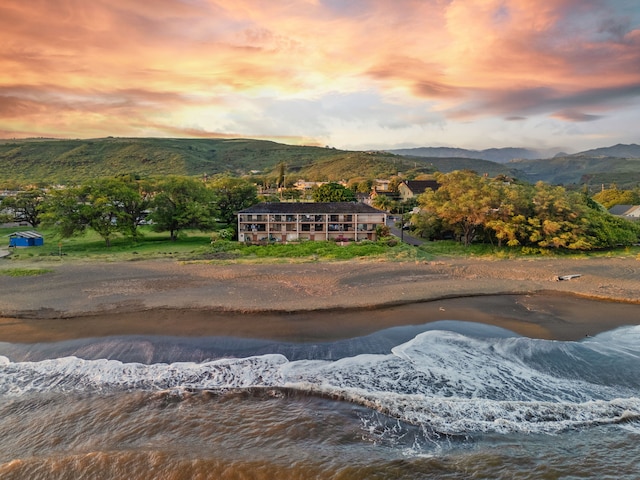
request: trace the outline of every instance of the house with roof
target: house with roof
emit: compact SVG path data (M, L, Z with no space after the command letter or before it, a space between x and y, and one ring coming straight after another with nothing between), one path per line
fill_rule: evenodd
M398 184L398 193L401 201L405 201L415 197L423 193L428 189L434 190L434 191L438 189L439 185L435 180L404 180Z
M42 235L34 231L22 231L20 232L15 232L8 235L9 239L9 247L22 247L41 246L45 243Z
M640 205L616 205L609 209L609 213L615 216L619 216L628 220L640 220Z
M387 213L365 204L357 202L322 202L312 203L308 202L294 203L260 203L238 212L238 240L242 242L259 243L272 241L285 242L306 240L311 241L347 241L376 240L376 227L386 224Z

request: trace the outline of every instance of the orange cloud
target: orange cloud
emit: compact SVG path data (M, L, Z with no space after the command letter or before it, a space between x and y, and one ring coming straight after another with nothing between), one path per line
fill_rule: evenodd
M258 136L268 131L250 120L265 116L264 106L279 102L291 109L295 100L304 99L310 102L374 92L376 100L386 104L378 110L398 117L376 119L377 125L393 125L398 131L406 120L401 111L422 102L430 110L424 118L440 117L450 122L482 117L521 118L534 114L567 121L601 120L601 112L617 106L621 98L635 99L640 81L640 18L618 8L625 1L599 0L371 0L287 0L266 3L256 0L159 0L153 3L116 0L37 2L3 0L0 13L0 130L74 136L158 132ZM278 124L303 138L331 136L331 127L355 120L344 117L310 121L303 133L299 115L277 119ZM287 108L277 110L286 116Z

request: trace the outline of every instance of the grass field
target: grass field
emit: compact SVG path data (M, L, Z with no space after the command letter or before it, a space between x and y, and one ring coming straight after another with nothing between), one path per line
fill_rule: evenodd
M232 241L217 241L212 243L210 233L193 230L185 231L176 242L171 242L167 233L156 233L143 226L141 230L142 236L137 242L126 238L113 238L111 247L107 248L103 239L91 231L82 236L66 239L57 238L52 231L41 229L45 242L44 246L11 249L11 255L0 260L0 268L4 275L22 276L47 272L33 272L37 264L76 261L114 262L159 259L171 259L179 261L200 261L226 263L269 263L335 261L357 259L388 261L427 261L439 258L464 256L494 258L538 257L543 255L582 258L605 256L633 256L640 260L640 247L631 247L593 252L576 252L549 250L526 250L519 248L497 247L481 244L466 247L454 241L427 242L418 247L403 244L393 237L383 241L351 243L343 245L332 242L304 242L287 244L247 245ZM5 238L17 229L11 228L0 228L0 239ZM4 247L0 242L0 248L8 249L8 239Z
M155 233L146 228L141 228L142 238L137 241L125 238L114 238L111 242L111 246L107 248L103 239L91 231L82 236L66 239L57 238L53 232L41 229L45 242L44 246L12 249L11 255L7 259L9 264L60 261L131 261L147 259L169 258L184 261L250 262L254 261L267 262L342 260L357 258L378 258L388 260L408 260L428 258L428 252L395 241L383 242L365 242L342 245L331 242L305 242L288 244L254 245L246 245L232 241L219 241L212 243L210 233L193 230L185 231L176 242L171 242L167 233ZM17 229L0 229L0 238L4 238Z

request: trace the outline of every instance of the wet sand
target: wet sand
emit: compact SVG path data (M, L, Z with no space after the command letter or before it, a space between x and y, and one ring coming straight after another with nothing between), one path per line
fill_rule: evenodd
M27 343L116 335L231 336L297 341L321 341L365 335L387 327L425 323L437 320L466 320L496 325L530 337L563 340L574 340L624 325L640 324L640 261L634 257L611 258L507 260L443 259L432 262L379 262L363 261L263 265L222 265L202 263L181 263L169 260L113 263L68 263L34 264L34 268L52 268L52 273L30 277L0 276L0 341ZM559 281L558 276L580 275L570 280ZM0 268L11 268L10 262L2 261Z

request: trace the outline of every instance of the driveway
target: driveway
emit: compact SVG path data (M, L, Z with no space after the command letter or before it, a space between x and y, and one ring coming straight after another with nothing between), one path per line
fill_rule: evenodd
M401 239L401 241L410 245L417 246L423 244L425 240L412 236L406 231L401 230L395 226L396 221L399 221L400 216L391 216L391 215L387 217L387 225L390 229L391 234Z

